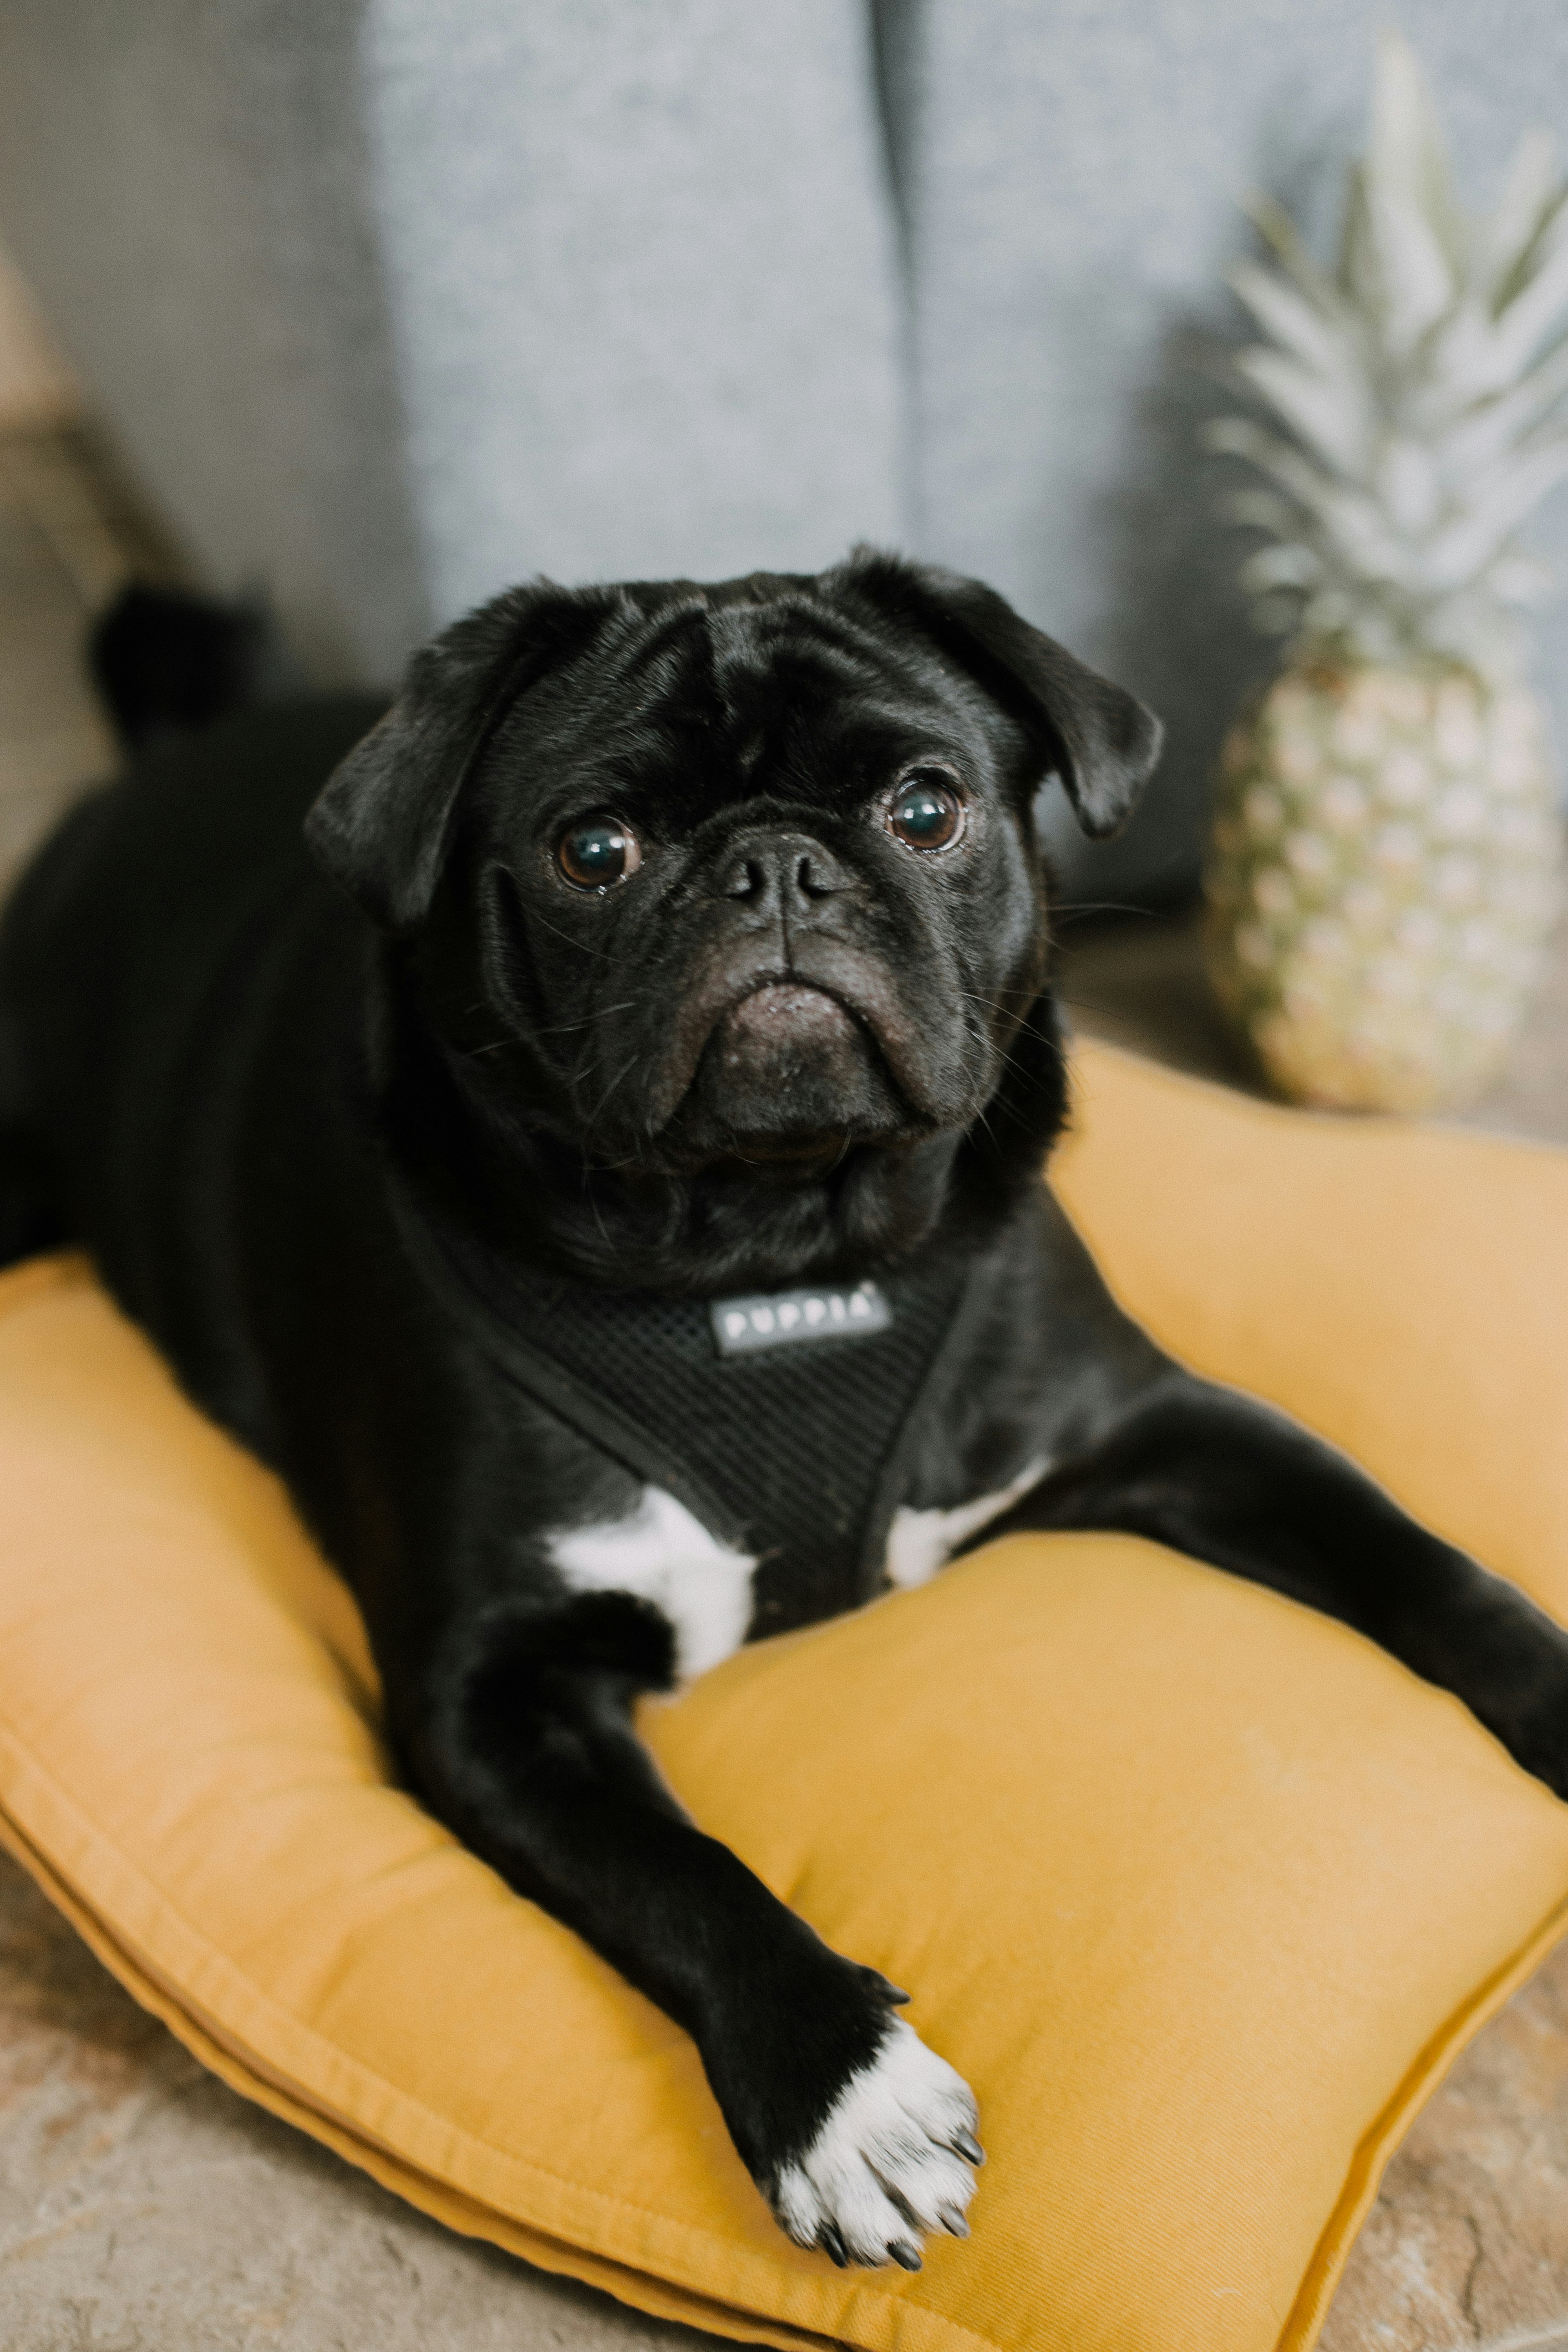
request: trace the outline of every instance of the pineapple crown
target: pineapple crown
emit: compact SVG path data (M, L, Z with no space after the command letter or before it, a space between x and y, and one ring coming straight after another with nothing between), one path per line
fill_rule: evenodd
M1434 108L1414 53L1398 35L1380 37L1368 152L1350 171L1340 257L1332 275L1317 266L1284 210L1264 198L1250 206L1274 259L1238 266L1229 281L1268 339L1235 353L1231 365L1269 415L1269 425L1236 415L1209 425L1207 445L1247 460L1268 481L1227 501L1230 515L1268 535L1240 572L1267 631L1294 635L1299 655L1383 662L1457 661L1498 682L1518 676L1525 646L1519 612L1550 592L1553 575L1516 540L1523 518L1568 470L1568 432L1558 408L1568 383L1568 197L1545 132L1527 132L1515 151L1496 210L1480 222L1464 218Z

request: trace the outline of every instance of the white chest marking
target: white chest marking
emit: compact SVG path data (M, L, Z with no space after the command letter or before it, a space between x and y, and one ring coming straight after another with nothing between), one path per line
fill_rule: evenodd
M885 1558L887 1574L895 1586L905 1590L922 1584L944 1564L957 1546L1005 1511L1043 1476L1048 1465L1046 1456L1036 1459L1005 1488L951 1509L917 1510L904 1506L896 1510L889 1530Z
M676 1631L678 1668L683 1679L701 1673L732 1653L744 1640L752 1611L752 1579L757 1559L719 1541L685 1507L665 1490L649 1484L630 1516L555 1534L547 1538L546 1548L552 1562L574 1591L622 1591L647 1600L658 1607Z

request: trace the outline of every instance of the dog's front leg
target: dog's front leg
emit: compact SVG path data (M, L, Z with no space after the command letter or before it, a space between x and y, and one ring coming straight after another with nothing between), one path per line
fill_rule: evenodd
M1568 1798L1568 1633L1517 1589L1421 1526L1345 1456L1270 1407L1173 1369L1144 1390L1089 1449L1058 1467L990 1534L1017 1528L1107 1528L1142 1534L1319 1609L1365 1633L1425 1679L1459 1696L1521 1765Z
M692 2035L737 2149L788 2235L838 2260L919 2268L921 2231L945 2228L961 2236L974 2179L976 2106L966 2084L894 2013L900 1996L878 1972L835 1953L728 1850L691 1823L664 1784L628 1721L632 1699L670 1679L670 1630L655 1609L626 1593L598 1593L536 1612L499 1614L437 1662L421 1691L392 1699L396 1742L426 1801L511 1885L564 1922Z

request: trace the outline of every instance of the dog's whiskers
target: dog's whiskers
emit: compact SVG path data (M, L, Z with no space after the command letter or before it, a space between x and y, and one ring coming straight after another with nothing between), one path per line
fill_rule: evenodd
M974 990L960 987L959 994L972 1003L983 1006L1006 1017L1018 1017L1019 1009L1016 1004L1008 1004L1000 1000L992 999Z
M535 909L530 909L527 920L563 941L580 953L600 960L606 960L610 951L606 949L595 948L566 932L550 922Z
M586 1135L590 1139L603 1118L612 1097L624 1079L642 1058L640 1054L635 1054L627 1059L605 1090L591 1115L587 1123Z
M608 1007L597 1009L579 1020L538 1029L533 1034L538 1036L558 1036L570 1034L592 1026L596 1020L606 1019L621 1012L635 1008L642 1000L631 999Z

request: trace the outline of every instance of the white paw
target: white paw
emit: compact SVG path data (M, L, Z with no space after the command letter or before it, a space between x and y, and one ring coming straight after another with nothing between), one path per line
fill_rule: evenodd
M921 2268L920 2233L944 2228L958 2237L969 2234L963 2216L976 2187L971 2163L979 2160L976 2101L961 2075L922 2042L906 2021L891 2018L876 2058L851 2077L805 2153L780 2171L773 2202L785 2232L805 2247L821 2246L837 2260L879 2266L892 2259L910 2270Z

